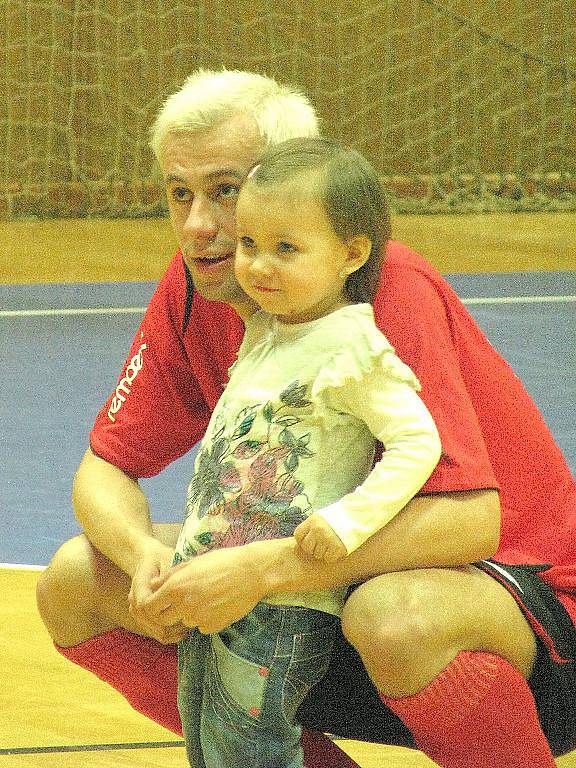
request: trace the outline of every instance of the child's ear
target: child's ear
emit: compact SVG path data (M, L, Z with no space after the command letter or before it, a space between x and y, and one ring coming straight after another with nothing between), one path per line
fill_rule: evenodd
M356 235L346 240L347 250L347 255L345 268L348 274L352 274L365 264L370 255L372 247L372 242L366 235Z

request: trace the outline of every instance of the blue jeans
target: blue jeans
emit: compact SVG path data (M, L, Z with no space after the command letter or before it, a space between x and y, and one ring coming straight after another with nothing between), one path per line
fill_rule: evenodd
M295 722L296 711L309 691L326 673L339 620L334 616L307 608L260 603L246 617L216 635L203 635L196 630L179 644L178 661L179 678L178 702L190 766L198 768L303 768L303 756L300 744L301 727Z

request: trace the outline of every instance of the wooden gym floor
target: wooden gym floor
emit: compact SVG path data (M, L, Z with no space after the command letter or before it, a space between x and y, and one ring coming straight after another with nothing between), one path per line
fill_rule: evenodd
M0 222L0 283L24 283L158 280L175 249L175 241L168 221L160 219L120 220L65 220ZM393 221L393 236L418 250L443 273L478 272L510 272L576 269L576 239L573 213L521 214L432 216L398 216Z
M0 609L2 666L4 682L0 690L0 768L99 768L110 767L183 768L186 764L183 748L164 743L177 741L174 736L133 711L120 696L89 674L67 662L54 651L35 611L34 588L39 571L9 567L0 568ZM11 284L137 281L157 280L174 251L174 240L167 222L159 220L115 221L0 222L0 283ZM395 236L424 253L443 273L562 271L576 270L576 250L573 214L497 214L489 216L402 217L395 220ZM345 741L341 745L365 768L425 768L434 764L418 752ZM576 768L576 753L558 760L560 768ZM7 526L18 526L5 509L2 522ZM21 535L33 537L35 531L24 531ZM72 477L62 479L69 485Z
M2 625L2 659L4 683L0 692L0 768L183 768L187 765L183 748L175 746L133 748L135 744L147 745L178 741L174 735L135 712L117 693L85 671L69 663L54 651L37 614L34 599L34 588L38 573L30 571L0 570L0 593L4 596L0 606L0 621ZM338 743L364 768L432 768L435 764L418 751L346 741ZM117 749L41 752L42 748L57 746L66 748L119 744ZM576 768L576 753L557 760L559 768Z

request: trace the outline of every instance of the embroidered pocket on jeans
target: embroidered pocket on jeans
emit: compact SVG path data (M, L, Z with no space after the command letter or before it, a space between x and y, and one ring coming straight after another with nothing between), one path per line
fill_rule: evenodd
M229 649L218 634L213 634L211 638L218 672L222 685L230 698L244 711L252 717L257 718L260 713L266 687L268 671L266 667L262 667L239 656Z

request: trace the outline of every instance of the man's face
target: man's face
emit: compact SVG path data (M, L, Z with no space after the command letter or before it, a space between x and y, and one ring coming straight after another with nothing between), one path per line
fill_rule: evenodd
M240 185L263 148L263 142L253 121L244 115L238 115L212 128L198 132L174 132L168 135L162 146L159 161L166 188L171 221L185 261L189 269L196 289L207 299L229 303L235 306L244 304L247 300L235 277L233 265L236 242L235 208Z

